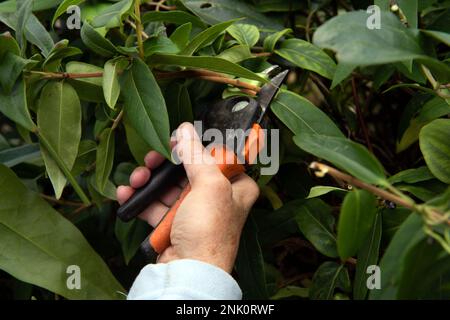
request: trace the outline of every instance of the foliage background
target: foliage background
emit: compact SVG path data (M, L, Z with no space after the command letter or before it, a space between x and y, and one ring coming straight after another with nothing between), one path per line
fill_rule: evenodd
M247 298L298 299L406 299L450 297L450 235L449 228L450 186L450 93L449 88L450 0L374 0L381 9L381 29L367 29L369 0L320 0L300 1L278 0L186 0L157 2L76 0L8 0L0 3L0 219L0 297L11 299L121 299L145 262L137 248L150 230L138 220L125 224L115 218L114 186L127 183L129 174L152 148L168 156L169 132L181 122L196 118L208 101L240 94L254 95L268 77L263 71L275 64L291 70L286 86L272 104L271 125L282 130L282 165L277 175L259 177L257 168L251 172L263 191L245 227L234 273ZM366 290L367 266L377 264L381 269L381 290ZM66 267L73 264L81 266L82 289L68 290ZM68 29L66 9L71 5L81 6L82 30Z

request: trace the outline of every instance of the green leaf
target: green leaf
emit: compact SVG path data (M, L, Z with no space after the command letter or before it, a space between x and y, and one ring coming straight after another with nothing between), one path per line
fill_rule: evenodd
M115 141L114 130L107 128L101 134L99 138L99 144L97 148L96 159L96 168L95 172L96 180L96 185L100 193L104 191L113 167L115 147Z
M259 40L260 35L259 31L257 27L253 25L238 23L240 24L235 24L230 26L227 28L227 32L241 44L244 45L251 47L255 46Z
M17 81L12 90L10 94L6 94L0 89L0 112L13 121L19 124L23 127L30 131L34 131L36 128L36 126L31 118L27 105L25 89L25 83L23 79Z
M450 138L450 119L438 119L423 127L419 136L420 147L426 163L433 175L444 183L450 184L450 146L448 142Z
M300 230L303 234L314 246L321 253L329 257L337 257L336 241L336 237L333 231L335 222L335 220L328 207L317 199L312 199L299 206L295 215L295 219Z
M242 61L253 57L252 55L249 47L244 45L237 45L223 51L215 57L217 57L234 63L238 63Z
M44 57L47 57L54 45L54 43L50 35L44 27L36 17L32 13L26 22L24 33L27 40L38 47L41 50ZM2 22L15 31L17 29L18 19L15 13L1 14L0 12L0 21Z
M185 84L173 83L165 92L165 97L167 104L169 115L170 122L172 130L175 130L181 123L186 122L193 122L194 118L189 93Z
M293 140L301 149L318 157L326 160L334 164L339 168L348 172L352 175L368 183L385 186L388 185L382 165L378 161L366 148L361 145L342 137L325 136L317 134L302 133L302 135L294 136Z
M425 64L437 75L442 78L442 81L447 81L450 77L450 67L425 54L421 47L417 30L407 29L395 15L389 12L381 12L381 28L372 30L367 27L367 21L369 17L369 13L362 11L356 11L339 15L329 20L317 29L314 35L313 41L318 47L331 49L337 52L336 56L339 62L361 66L385 64L389 63L416 60Z
M14 54L10 50L2 56L0 54L0 84L3 88L4 92L8 94L11 92L12 88L21 74L24 69L28 66L33 65L37 63L37 61L26 59Z
M73 166L71 172L73 176L77 176L87 170L91 166L95 163L97 144L92 140L81 140L79 146L77 157Z
M26 188L10 169L0 165L0 239L2 255L0 257L0 268L9 273L16 278L49 290L68 299L117 299L123 297L120 293L125 291L101 258L92 248L77 228L36 194ZM67 287L67 281L70 274L66 273L68 266L77 265L81 272L81 289L71 290Z
M398 231L395 234L383 256L380 263L380 269L382 270L381 281L381 286L382 290L371 290L369 296L370 300L386 300L395 299L397 295L398 287L401 276L405 267L404 260L409 250L422 240L426 236L423 230L423 219L417 214L411 214L402 224Z
M33 11L40 11L52 8L58 5L62 0L34 0L33 3ZM16 12L17 2L16 0L8 0L1 3L0 4L0 13L12 13Z
M292 33L292 29L289 29L289 28L272 34L268 36L264 39L263 47L265 52L273 52L275 48L277 42L284 36L290 33Z
M123 119L126 134L127 144L134 159L140 165L144 165L144 158L147 153L152 149L146 142L136 131L131 124L126 115Z
M171 39L170 39L165 36L157 36L145 41L144 44L144 56L147 58L152 55L156 53L177 53L180 51L179 50L178 46L173 43Z
M69 81L77 91L80 99L85 100L91 102L104 102L103 85L103 77L93 77L91 78L85 78L69 79ZM103 68L98 67L93 65L81 62L71 61L66 64L66 72L71 73L99 73L104 71Z
M27 144L22 146L10 148L5 149L0 151L0 163L8 167L12 167L20 163L36 160L41 158L41 155L38 144Z
M200 68L232 75L262 82L267 82L267 80L247 69L229 61L217 57L199 56L192 56L194 57L187 56L163 54L156 54L152 56L150 63L156 65L160 64L165 65L172 65L185 67Z
M382 213L375 214L375 220L373 224L372 228L368 235L362 244L358 252L357 259L356 271L353 289L353 298L356 300L363 300L366 298L368 289L367 286L367 267L371 265L377 265L379 256L379 251L383 227L382 220Z
M421 32L428 36L429 36L443 43L448 46L450 46L450 34L445 32L436 31L428 30L421 30Z
M169 121L165 102L160 89L150 70L146 64L140 60L134 60L130 69L126 71L122 76L121 86L125 104L124 107L125 114L136 132L154 149L170 160L169 134Z
M309 294L309 290L310 289L301 287L293 286L287 286L283 288L282 288L274 295L269 299L276 300L278 300L286 298L297 297L304 298L308 298Z
M120 242L125 262L128 265L130 261L135 255L139 249L141 244L149 233L149 228L147 223L138 219L134 219L131 221L126 223L120 220L121 219L116 219L115 226L115 235L119 242Z
M343 192L347 192L348 190L340 188L327 186L315 186L311 188L307 197L307 199L316 198L314 197L319 197L328 193L335 191Z
M189 41L192 28L192 23L189 22L180 26L171 34L170 39L178 48L180 51L184 49L187 45Z
M334 75L332 81L331 89L333 89L349 76L351 75L353 71L357 66L350 64L339 63L336 67Z
M132 10L133 4L133 0L121 0L99 12L99 14L93 19L92 23L92 27L96 28L103 27L108 29L118 27L123 25L124 16L128 14Z
M249 216L242 233L236 260L235 268L240 280L239 283L245 299L267 299L268 295L266 286L265 269L263 256L257 235L258 231L258 228L252 216Z
M223 32L237 20L231 20L221 23L217 24L203 31L194 37L188 44L180 53L182 55L190 56L199 49L205 46L210 44Z
M38 107L37 120L40 135L44 137L69 170L71 170L75 162L81 137L81 106L76 92L71 85L63 81L56 82L54 81L46 84L41 93ZM66 177L52 157L41 143L41 150L48 174L53 186L55 192L55 196L59 199L66 184Z
M417 141L419 138L419 133L424 126L429 123L433 120L446 115L450 113L450 105L443 99L439 97L435 97L425 103L413 118L411 119L407 128L403 133L400 140L397 145L396 151L401 152Z
M340 212L337 233L337 246L339 255L342 261L345 261L346 259L355 255L370 231L372 227L376 213L376 198L370 193L368 191L355 189L354 191L348 193L344 199Z
M327 115L305 98L292 92L284 90L281 90L272 103L271 108L275 114L296 136L303 132L319 134L327 136L344 137L344 136L335 124Z
M278 31L283 29L282 24L278 21L269 18L258 12L257 8L242 1L236 0L182 0L183 5L185 6L204 21L209 24L214 24L238 18L245 17L244 23L255 25L262 30L267 31Z
M115 106L120 94L120 86L118 78L118 72L124 69L128 61L122 58L119 58L107 61L104 66L103 81L102 88L103 86L103 93L108 106L113 110Z
M5 34L0 34L0 57L7 53L8 52L10 52L16 55L20 55L21 54L20 49L16 41L12 36Z
M177 10L171 11L153 11L147 12L142 15L142 22L143 24L151 22L156 22L161 21L169 23L173 23L177 25L180 25L188 23L192 23L192 27L193 26L203 29L205 25L200 19L193 15L186 12Z
M75 47L68 47L68 40L62 40L55 44L48 56L43 63L42 66L45 71L49 70L50 71L59 71L60 64L62 59L76 55L79 55L83 53L81 50Z
M450 256L448 252L444 251L439 243L430 241L423 239L408 251L404 259L404 267L399 285L396 299L409 300L433 299L448 300L450 297L449 285L450 287Z
M317 300L328 300L333 298L333 295L336 288L339 288L345 291L349 291L350 287L350 281L349 277L348 272L344 265L333 262L328 261L323 263L317 270L314 275L312 281L313 282L309 292L310 296L310 299Z
M324 52L319 48L309 42L299 39L290 39L281 43L280 47L274 52L277 54L287 60L304 69L315 72L329 79L333 79L336 67L335 62Z
M80 35L81 35L82 40L85 44L85 45L96 53L104 57L108 58L113 56L116 52L116 48L109 40L105 38L92 27L89 23L85 21L82 26Z
M86 0L65 0L63 1L62 1L56 10L53 16L51 24L53 26L58 18L63 14L67 12L67 10L70 6L77 5L78 5L84 2Z
M18 42L20 47L22 48L22 52L25 52L26 47L25 36L26 35L24 35L27 23L32 13L32 1L30 0L18 0L16 1L17 7L17 15L16 34L16 38Z
M391 184L395 184L401 182L403 182L411 184L415 183L429 180L434 179L434 177L431 172L426 166L422 166L422 167L411 169L409 169L399 172L388 179Z

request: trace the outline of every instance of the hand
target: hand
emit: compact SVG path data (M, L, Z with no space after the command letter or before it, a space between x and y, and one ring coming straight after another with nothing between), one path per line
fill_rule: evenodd
M176 136L177 140L176 150L185 168L188 180L192 189L180 206L174 219L170 236L171 244L158 258L158 262L164 263L179 259L196 259L217 266L230 273L233 267L237 252L242 229L251 207L260 193L257 184L245 174L241 174L230 181L223 175L215 163L214 159L203 146L191 123L184 123L178 128ZM145 158L145 166L136 168L130 176L130 186L119 186L117 190L117 199L121 205L131 197L135 189L144 185L151 177L152 170L158 167L164 160L162 156L154 151L150 151ZM186 179L180 186L175 186L146 208L139 216L154 227L168 210L176 201L187 181ZM186 161L193 158L201 161Z

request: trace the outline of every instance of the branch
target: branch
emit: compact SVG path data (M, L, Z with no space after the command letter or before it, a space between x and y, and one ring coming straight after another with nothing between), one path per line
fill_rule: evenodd
M158 2L147 2L147 4L151 6L155 6L155 11L159 11L160 7L161 9L170 10L175 10L178 8L175 6L168 6L163 4L167 1L166 0L162 0Z
M351 185L368 191L375 195L376 195L385 200L393 202L399 205L409 209L420 213L424 213L423 205L417 205L414 201L406 199L382 189L366 183L356 178L342 172L334 168L319 162L314 162L309 165L311 169L319 171L316 175L321 176L328 174L337 179L343 180L344 181ZM444 222L450 226L450 220L441 212L435 209L433 209L428 212L424 212L429 213L431 218L435 221Z

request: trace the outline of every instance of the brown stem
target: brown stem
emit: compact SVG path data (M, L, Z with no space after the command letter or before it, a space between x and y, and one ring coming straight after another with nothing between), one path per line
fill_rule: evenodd
M269 57L273 54L270 52L257 52L259 53L254 53L252 54L254 58L255 57Z
M187 78L200 78L202 79L220 83L228 84L253 91L257 93L259 92L261 88L255 85L235 79L229 78L219 73L213 72L212 71L197 69L199 70L191 70L172 72L164 72L156 73L156 77L159 79Z
M376 195L385 200L393 202L399 205L409 209L416 212L419 206L412 201L409 201L399 196L374 186L366 183L356 178L342 172L334 168L319 162L314 162L309 165L311 169L320 171L321 174L328 174L333 177L344 181L351 185L368 191L375 195ZM444 214L434 209L431 212L431 214L433 219L442 221ZM446 218L445 223L450 226L450 220Z
M128 19L126 21L133 29L137 31L137 27L135 23ZM148 39L149 37L149 36L145 31L141 30L142 37L145 39Z
M164 5L165 0L158 2L147 2L147 4L151 6L155 6L155 11L159 11L160 7L161 9L170 10L175 10L177 9L176 6L170 6Z
M121 110L117 117L114 120L112 125L111 130L115 130L116 128L119 124L123 116L123 110Z
M355 79L356 78L352 77L352 87L353 97L357 115L358 121L363 131L364 136L367 146L369 149L372 154L373 152L373 148L369 138L368 130L364 120L360 106L359 100L357 92Z

